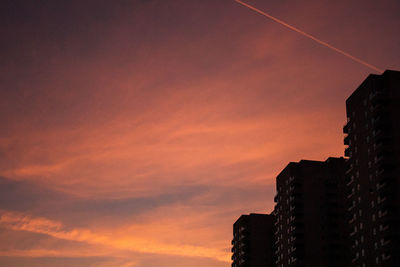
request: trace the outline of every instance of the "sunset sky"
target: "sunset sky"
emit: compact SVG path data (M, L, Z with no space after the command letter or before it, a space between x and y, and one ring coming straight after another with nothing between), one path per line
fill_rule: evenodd
M35 266L214 267L230 266L232 225L241 214L253 212L268 213L272 211L276 176L289 162L304 159L325 160L328 156L343 156L342 127L345 121L345 100L369 74L377 72L305 37L231 0L154 0L26 1L4 0L0 9L0 266ZM247 0L246 2L381 69L400 69L400 2L396 0L302 0Z

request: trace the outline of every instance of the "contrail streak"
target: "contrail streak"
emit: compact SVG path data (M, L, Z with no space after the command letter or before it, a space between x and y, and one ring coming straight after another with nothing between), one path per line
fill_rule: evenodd
M324 46L329 48L353 60L357 62L378 72L382 73L384 71L383 70L360 59L351 55L352 54L346 53L346 52L331 45L297 28L288 24L283 21L276 18L250 5L239 0L234 0L238 3L266 17L271 19L276 22L296 32L300 33L300 34L309 38Z

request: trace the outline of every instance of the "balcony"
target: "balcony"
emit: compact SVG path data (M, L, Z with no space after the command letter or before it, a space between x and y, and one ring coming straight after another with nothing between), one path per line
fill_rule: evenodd
M385 246L390 243L390 240L386 240L384 239L382 240L381 241L381 246Z
M387 116L388 112L387 106L381 103L380 103L373 106L372 113L374 116L379 117L383 117Z
M344 145L349 145L350 143L350 138L348 134L346 137L345 135L344 141Z
M382 92L377 90L375 90L369 94L369 98L372 102L373 99L375 99L382 94Z
M354 204L350 206L347 210L350 211L355 208L355 204Z
M348 181L346 184L346 186L350 186L354 181L353 175Z
M377 171L376 175L378 178L384 174L385 172L385 170L383 169L379 169L381 170Z
M349 164L349 166L348 164L345 172L345 175L349 175L353 170L353 164Z
M377 182L376 187L378 191L385 187L387 185L384 181L384 183L378 183Z
M371 101L372 104L375 105L378 103L387 103L385 102L389 99L388 98L387 94L385 94L385 91L379 90L375 90L375 91L371 93L369 97Z
M350 147L348 147L346 148L344 153L345 157L351 157L351 151Z
M382 232L386 231L390 228L389 227L388 225L382 226L384 225L380 225L379 230Z
M348 196L347 194L347 199L349 199L353 197L354 196L354 192L351 192Z
M379 210L378 213L378 217L380 218L385 217L388 213L388 211L387 210L383 211L383 212Z
M349 122L347 123L343 126L343 133L348 134L349 133L350 123Z
M297 193L297 195L301 194L302 188L301 184L296 184L298 183L294 184L289 187L289 191L291 195L296 195Z
M386 201L387 198L385 197L381 198L379 195L378 198L377 203L380 204Z

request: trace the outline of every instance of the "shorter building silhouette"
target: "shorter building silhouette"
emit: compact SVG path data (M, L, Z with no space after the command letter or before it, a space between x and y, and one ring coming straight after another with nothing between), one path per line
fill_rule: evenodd
M274 199L276 203L274 213L276 217L275 230L275 266L279 267L298 266L316 267L325 266L348 266L349 259L347 235L348 231L347 227L344 196L345 192L345 158L328 158L325 162L305 160L289 163L277 177L276 182L277 194Z
M232 254L232 267L270 267L274 266L273 237L274 215L251 213L250 215L243 215L234 223L233 227Z

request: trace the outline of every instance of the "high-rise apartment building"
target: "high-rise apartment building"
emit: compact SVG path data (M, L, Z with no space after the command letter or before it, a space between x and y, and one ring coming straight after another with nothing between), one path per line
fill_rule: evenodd
M345 156L349 157L346 174L347 184L348 213L349 213L348 223L351 228L351 234L352 266L366 267L373 266L400 266L400 221L399 214L400 192L400 71L386 71L381 75L369 75L365 81L358 87L346 101L347 117L347 123L343 129L345 134L344 143L348 146L345 151Z
M304 160L289 163L277 177L276 183L277 194L274 199L276 203L274 214L276 218L275 227L275 266L279 267L302 266L312 267L329 266L348 266L349 257L348 250L345 207L345 182L344 175L346 163L344 158L328 158L325 162Z
M250 215L242 215L234 224L233 228L232 253L232 267L272 267L274 262L273 257L274 256L273 249L273 237L274 215L258 214L251 213Z

